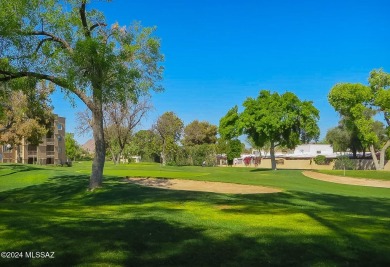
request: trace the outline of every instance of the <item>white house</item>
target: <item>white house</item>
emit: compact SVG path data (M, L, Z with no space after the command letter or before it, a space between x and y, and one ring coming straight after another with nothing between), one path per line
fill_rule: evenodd
M289 154L288 156L301 157L315 157L319 155L330 156L334 156L335 154L331 145L327 144L301 144L303 145L298 145L294 150L293 154Z

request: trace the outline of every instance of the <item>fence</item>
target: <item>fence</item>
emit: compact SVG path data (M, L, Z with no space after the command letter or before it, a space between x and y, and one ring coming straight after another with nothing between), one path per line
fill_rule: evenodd
M326 170L330 170L334 169L334 160L325 165L317 165L314 160L308 159L281 159L279 157L276 161L278 169L303 169ZM373 160L365 159L352 159L355 163L355 168L359 170L376 170L374 165ZM260 163L257 167L262 168L271 168L271 159L262 159ZM384 170L390 171L390 161L386 161ZM245 167L245 164L236 164L235 167ZM255 167L253 163L247 167Z

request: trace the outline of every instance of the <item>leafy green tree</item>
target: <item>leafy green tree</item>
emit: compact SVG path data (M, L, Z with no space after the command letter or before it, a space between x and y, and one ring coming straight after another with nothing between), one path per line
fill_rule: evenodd
M218 130L220 135L223 140L232 140L242 134L239 130L240 128L238 124L239 123L239 119L238 106L236 105L228 111L226 115L220 119L219 126Z
M103 125L103 112L102 107L104 103L119 102L123 103L130 99L136 99L140 92L145 92L152 89L158 91L162 89L158 82L161 78L162 68L159 64L163 58L159 51L160 47L159 40L152 36L155 28L144 28L135 23L132 27L121 27L116 23L110 26L106 24L104 16L101 12L87 7L87 0L74 0L32 1L16 0L12 1L0 0L0 36L2 37L0 46L0 82L27 77L50 81L58 86L68 95L80 98L91 111L93 118L93 135L95 142L95 153L90 180L89 188L93 189L102 186L105 157L105 145Z
M233 163L234 158L238 158L241 156L242 150L243 147L241 142L237 139L232 139L234 140L229 140L227 143L227 150L226 154L229 166L230 165L234 164Z
M308 142L311 140L317 140L319 135L319 130L317 123L319 116L319 111L314 107L310 101L301 101L295 94L288 92L281 95L264 90L261 90L257 99L248 98L244 101L243 105L245 109L241 114L238 114L238 108L234 106L220 122L220 134L226 136L236 136L243 133L252 139L257 147L263 147L269 141L272 169L276 170L275 149L277 146L281 146L292 149L301 142Z
M48 96L53 89L45 83L36 84L34 80L25 80L17 85L24 88L19 89L15 89L2 93L0 104L2 111L2 115L0 118L0 143L5 143L13 145L22 145L23 138L31 144L36 145L42 142L42 138L48 133L53 117L52 107Z
M162 144L161 149L161 153L162 163L164 166L167 162L167 156L170 152L172 155L177 148L177 143L180 139L183 129L184 125L181 119L173 112L166 112L158 118L157 122L154 126L154 129L159 136Z
M225 154L227 152L228 146L228 141L225 139L220 137L220 138L217 139L216 148L216 153L219 154Z
M161 145L161 140L157 133L152 130L139 130L132 138L132 142L131 140L129 148L127 151L125 150L128 154L141 156L142 161L160 162L160 154L162 143Z
M207 166L211 166L215 165L216 157L216 149L214 144L202 144L200 145L188 146L184 148L187 152L188 162L187 160L188 165L201 166L202 166L204 162L205 162Z
M77 142L74 137L74 134L72 133L66 133L65 136L65 143L66 155L68 159L75 161L81 159L84 153L83 149L81 147Z
M213 125L208 122L204 121L200 122L198 120L194 120L194 121L187 125L184 129L184 137L182 141L183 144L187 146L199 145L204 144L215 144L217 139L216 134L217 136L217 126Z
M354 124L350 122L348 118L343 117L338 126L328 130L325 138L327 142L333 146L333 150L339 152L344 152L349 149L353 154L353 158L357 158L357 152L362 150L364 154L366 148L359 138L358 131Z
M337 84L332 88L328 96L330 104L343 116L347 116L357 129L359 138L363 143L368 145L373 158L374 163L376 170L383 170L384 166L386 150L390 147L390 74L386 73L381 70L375 70L370 73L369 81L369 85L345 83ZM383 116L386 126L374 119L379 114ZM376 155L377 149L381 155L379 161Z

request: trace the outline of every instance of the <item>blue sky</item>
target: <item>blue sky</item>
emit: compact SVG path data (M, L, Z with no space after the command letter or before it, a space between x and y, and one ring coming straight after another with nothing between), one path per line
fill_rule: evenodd
M109 24L117 22L121 25L129 25L134 21L141 21L143 26L157 26L156 36L161 39L162 53L166 56L163 64L165 68L163 84L165 91L161 93L153 93L152 101L155 108L143 123L142 128L149 128L165 111L173 111L187 124L196 119L205 120L217 125L219 121L232 106L241 104L248 97L256 97L262 88L283 93L287 91L293 92L303 100L311 100L320 111L320 121L321 137L324 137L328 128L336 126L339 118L327 101L327 95L332 86L339 82L356 82L367 83L368 74L373 69L381 68L390 73L390 33L390 18L389 14L390 2L384 0L326 1L262 1L242 0L216 1L125 0L115 0L111 2L93 1L93 6L103 11ZM75 108L71 107L60 93L55 93L52 98L56 113L67 118L67 132L74 132L76 111L86 109L78 100ZM76 136L80 143L84 143L90 136Z

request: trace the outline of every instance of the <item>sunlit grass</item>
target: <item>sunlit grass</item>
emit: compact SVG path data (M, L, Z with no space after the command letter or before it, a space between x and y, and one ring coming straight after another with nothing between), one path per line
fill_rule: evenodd
M10 165L0 165L0 192L7 190L34 185L46 182L48 179L54 175L53 171L44 167L39 166L16 164Z

